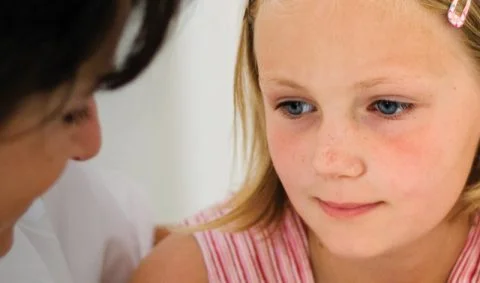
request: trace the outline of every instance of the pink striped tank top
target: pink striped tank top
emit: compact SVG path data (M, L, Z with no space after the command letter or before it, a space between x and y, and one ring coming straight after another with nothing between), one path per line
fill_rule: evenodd
M237 233L229 233L211 230L194 234L202 252L210 283L290 283L294 282L309 283L314 283L313 271L310 265L307 236L305 228L301 219L295 212L289 210L276 232L266 237L253 229ZM471 229L465 246L450 276L449 283L465 283L480 282L480 224ZM203 212L190 219L187 224L202 223L220 216L211 210L207 212Z

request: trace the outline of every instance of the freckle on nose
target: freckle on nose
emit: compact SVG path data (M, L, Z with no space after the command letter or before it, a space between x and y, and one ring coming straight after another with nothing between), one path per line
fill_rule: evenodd
M325 154L324 155L324 156L326 163L333 163L335 162L337 158L335 154L331 151L330 150L326 150Z

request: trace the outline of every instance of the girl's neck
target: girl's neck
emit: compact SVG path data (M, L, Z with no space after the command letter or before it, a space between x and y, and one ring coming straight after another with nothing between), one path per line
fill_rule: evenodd
M447 282L449 275L464 247L470 227L468 216L460 216L454 220L443 222L428 234L414 243L389 252L374 258L364 259L349 259L336 257L321 245L312 231L308 232L312 266L316 282L329 283L337 282L376 283L388 282L392 283L435 282Z

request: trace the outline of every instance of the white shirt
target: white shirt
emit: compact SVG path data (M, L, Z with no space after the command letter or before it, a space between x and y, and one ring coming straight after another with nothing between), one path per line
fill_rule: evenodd
M0 261L0 282L17 283L126 283L140 260L150 249L153 242L154 223L152 214L142 188L123 176L109 171L102 171L89 165L71 162L58 182L45 196L37 200L16 226L14 244L11 251Z

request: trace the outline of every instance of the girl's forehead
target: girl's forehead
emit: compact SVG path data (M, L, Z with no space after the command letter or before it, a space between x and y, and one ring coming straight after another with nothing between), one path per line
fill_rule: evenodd
M370 9L389 15L397 15L400 13L408 13L412 12L411 8L417 9L421 2L427 2L429 1L415 0L386 0L382 1L374 0L321 0L317 1L313 0L259 0L255 1L250 1L257 4L261 8L275 9L276 12L284 13L288 13L296 10L300 10L304 7L310 7L310 11L313 12L312 7L315 7L319 10L328 14L335 13L335 12L358 11L359 7Z
M448 23L446 14L434 13L420 4L420 0L406 0L402 5L398 0L366 1L344 0L340 1L292 0L271 1L267 0L260 9L255 22L254 45L261 81L265 79L275 79L279 76L288 78L304 85L320 85L319 78L330 83L362 81L367 77L376 77L380 75L399 77L412 76L442 80L472 79L476 74L473 60L464 43L462 33Z
M451 25L447 24L447 13L448 3L444 3L444 11L433 11L433 7L441 6L440 1L430 0L361 0L267 0L258 2L260 3L257 15L257 20L267 17L271 20L274 19L286 25L295 25L301 22L310 22L310 29L328 29L333 32L338 33L344 33L348 34L355 26L367 22L371 26L364 31L370 32L376 29L381 30L401 28L409 32L438 33L445 32L446 29L455 30ZM366 25L361 25L364 29Z
M266 13L280 17L287 17L301 14L310 15L314 15L328 21L337 21L338 19L349 22L362 19L369 17L376 21L388 19L397 19L404 24L413 24L417 26L423 23L435 14L446 23L447 17L446 15L449 4L439 0L384 0L380 1L376 0L280 0L257 0L258 14ZM442 5L445 9L444 13L432 13L433 7L442 7Z
M423 6L416 0L384 0L380 1L366 0L337 0L329 1L307 0L267 0L261 6L255 22L255 48L257 55L264 59L276 55L275 51L291 54L295 53L299 56L307 53L326 57L321 60L332 59L328 53L332 50L343 51L350 57L355 57L359 60L366 59L369 53L375 58L401 55L405 52L429 54L430 60L450 54L454 57L468 57L468 52L463 43L461 34L447 22L446 14L434 13Z

